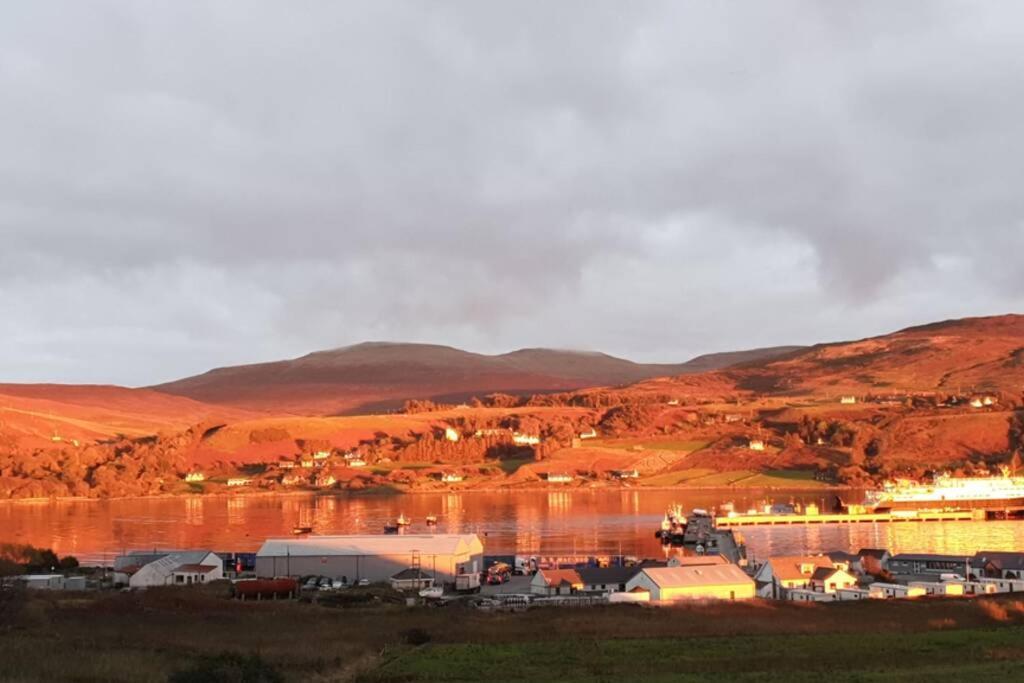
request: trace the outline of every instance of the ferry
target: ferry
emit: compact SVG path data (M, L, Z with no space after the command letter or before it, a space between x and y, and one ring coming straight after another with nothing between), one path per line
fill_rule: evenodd
M1003 468L1000 475L976 477L954 477L948 474L937 475L931 483L922 483L909 480L899 480L885 483L880 490L867 492L863 506L868 512L880 512L904 510L941 510L956 509L963 510L1024 508L1024 476L1012 476L1007 468Z

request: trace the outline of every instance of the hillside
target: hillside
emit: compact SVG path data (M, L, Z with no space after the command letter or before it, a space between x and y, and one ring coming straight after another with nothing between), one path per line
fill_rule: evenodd
M579 389L583 387L627 384L658 376L676 375L726 367L732 363L792 352L792 346L702 357L686 364L641 364L601 353L545 349L524 349L500 355L483 355L441 345L370 342L337 349L312 353L297 359L216 369L204 374L156 386L155 390L206 402L254 409L312 415L378 412L398 407L406 399L427 399L459 402L472 396L498 392L523 395Z

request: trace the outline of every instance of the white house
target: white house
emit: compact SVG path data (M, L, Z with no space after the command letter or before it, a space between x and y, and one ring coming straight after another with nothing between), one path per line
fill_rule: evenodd
M446 440L453 442L458 442L461 437L460 433L452 427L449 426L445 428L445 436Z
M765 444L763 440L759 439L750 440L748 446L750 450L755 451L765 451Z
M552 483L567 483L573 481L574 477L572 475L564 473L549 473L546 478L547 482Z
M446 472L442 474L441 481L445 483L458 483L463 481L464 477L460 474L452 472Z
M584 582L579 573L574 569L541 569L536 572L531 581L530 586L532 594L547 596L570 595L575 592L584 590Z
M252 483L250 479L246 477L234 477L227 480L227 486L232 487L246 486Z
M836 568L832 559L824 555L815 556L779 556L771 558L759 567L754 576L759 587L758 594L762 597L779 599L783 598L788 590L809 588L816 571L820 569L831 570Z
M926 595L935 596L963 596L965 593L965 587L963 582L955 581L935 582L916 581L909 582L908 586L912 588L920 588L924 590Z
M598 435L595 429L592 428L588 430L580 433L578 437L582 440L591 439L597 438Z
M538 445L541 441L540 437L536 435L529 435L516 432L513 435L513 442L517 445Z
M838 589L844 589L856 587L858 581L857 578L842 568L826 568L822 567L816 569L812 575L809 585L810 589L820 593L835 594Z
M201 472L190 472L185 475L184 481L189 482L201 482L205 480L205 475Z
M855 396L849 395L845 395L840 398L840 404L856 404L857 400Z
M142 552L129 554L116 559L114 569L114 585L126 585L132 588L145 588L153 586L178 585L186 585L205 583L224 578L223 571L223 562L219 556L207 550L146 553Z

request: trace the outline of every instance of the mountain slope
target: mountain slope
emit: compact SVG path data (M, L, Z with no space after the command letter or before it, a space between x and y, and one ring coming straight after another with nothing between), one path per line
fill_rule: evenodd
M710 364L730 362L726 354L718 360L703 360L695 369L686 364L640 364L601 353L544 349L524 349L501 355L484 355L440 345L370 342L316 353L291 360L215 369L204 374L152 387L156 390L205 402L266 410L277 410L305 414L333 414L390 409L411 398L454 400L495 392L525 394L578 389L584 387L633 383L650 377L681 374L706 368ZM773 349L746 352L758 358L780 353Z

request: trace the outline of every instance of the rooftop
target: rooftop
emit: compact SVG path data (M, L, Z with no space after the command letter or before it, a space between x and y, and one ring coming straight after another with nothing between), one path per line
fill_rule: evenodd
M752 579L737 566L732 564L722 565L670 567L662 568L645 568L642 573L647 574L655 584L662 588L706 586L744 584L753 583Z
M482 553L482 544L476 534L381 534L377 535L364 535L312 536L267 539L257 553L257 557L314 556L329 555L333 556L406 555L416 552L423 555L457 554L463 552Z

